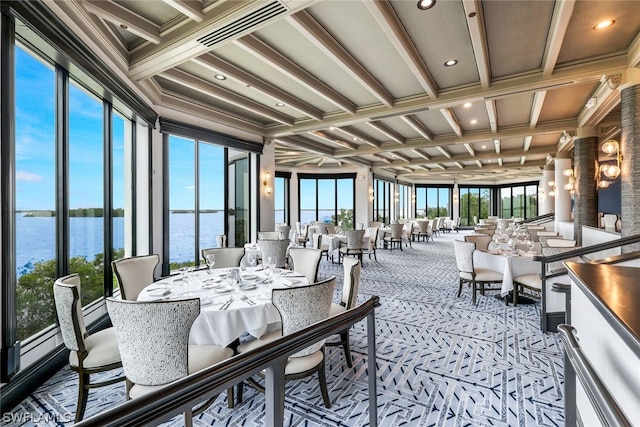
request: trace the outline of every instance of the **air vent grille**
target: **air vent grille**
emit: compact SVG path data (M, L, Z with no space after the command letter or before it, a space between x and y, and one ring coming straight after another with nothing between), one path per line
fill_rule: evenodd
M211 47L217 44L249 29L283 13L287 12L287 8L279 2L276 1L268 4L257 10L204 36L200 37L197 41L207 47Z

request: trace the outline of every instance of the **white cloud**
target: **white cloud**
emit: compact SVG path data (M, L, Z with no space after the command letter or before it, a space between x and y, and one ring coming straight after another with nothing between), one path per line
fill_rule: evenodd
M28 182L42 181L43 177L42 176L35 173L28 172L26 171L17 171L16 174L16 180L19 181L30 181Z

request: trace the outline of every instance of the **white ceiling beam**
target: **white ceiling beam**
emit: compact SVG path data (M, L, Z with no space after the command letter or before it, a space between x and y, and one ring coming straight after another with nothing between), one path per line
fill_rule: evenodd
M640 31L636 36L628 50L628 66L632 68L640 66Z
M498 163L499 166L503 166L503 158L501 157L497 159Z
M430 73L420 54L416 48L390 3L386 1L363 1L364 4L377 22L407 66L427 95L435 99L438 95L438 87Z
M452 154L444 147L440 146L436 146L437 150L441 152L444 156L450 159L452 158Z
M480 168L483 168L483 165L481 161L479 160L475 160L476 165Z
M475 156L475 151L471 144L467 143L463 144L471 156Z
M400 117L406 123L420 135L427 140L433 140L433 135L425 125L421 122L413 115L405 115Z
M615 83L611 83L608 76L604 76L604 77L600 84L592 94L590 99L596 99L596 105L590 108L585 105L578 115L578 126L581 127L594 125L598 123L612 111L620 102L620 94ZM621 76L611 76L616 79L621 78Z
M400 153L395 152L390 155L394 158L397 158L405 162L410 162L412 159L409 157Z
M336 129L349 135L353 138L356 138L373 147L380 147L381 142L351 126L343 126Z
M408 162L412 165L439 163L444 163L452 161L462 162L461 163L479 160L485 162L491 162L497 159L508 158L518 158L522 156L541 156L555 150L555 146L544 146L540 147L535 147L527 151L520 149L504 150L500 156L497 156L491 152L477 153L473 155L467 153L451 155L451 157L445 155L439 156L432 156L428 159L420 158L413 158ZM396 165L403 165L400 163L393 163L394 167ZM356 154L361 155L361 153Z
M539 91L535 92L532 105L529 122L532 129L536 127L538 122L541 111L543 107L545 98L548 91Z
M184 15L197 22L201 22L204 18L204 14L202 10L202 3L198 1L199 2L180 0L162 0L167 4L177 10Z
M316 137L324 140L330 143L335 144L348 149L353 150L358 150L359 145L355 143L346 141L333 133L320 131L316 131L308 133Z
M355 114L356 110L356 105L339 93L313 76L301 67L253 35L249 35L233 42L238 46L252 55L281 72L313 92L350 114Z
M493 140L493 141L496 154L500 154L501 150L501 141L498 139L497 139Z
M464 9L475 58L482 88L488 88L490 85L491 77L489 63L489 58L486 39L486 33L484 25L483 10L482 5L480 0L463 0L463 5Z
M288 116L263 106L263 105L238 95L232 92L187 73L176 69L172 69L159 74L164 78L204 94L228 103L277 122L291 126L294 124L293 119Z
M292 136L288 137L279 137L274 140L286 146L296 149L301 149L307 151L311 153L323 155L333 155L334 151L330 148L322 144L315 142L303 137L299 136Z
M431 159L431 157L426 154L421 150L417 149L410 150L422 158L428 161L432 160Z
M150 21L132 12L128 9L112 1L105 1L93 2L85 1L83 4L87 11L113 24L154 44L159 44L161 40L159 27Z
M400 144L405 144L407 139L383 123L379 121L372 121L367 123L368 125L382 133L394 141Z
M576 0L563 0L561 1L556 1L552 18L551 26L547 40L543 62L543 76L547 77L553 74L569 23L571 19Z
M382 103L388 107L394 106L394 98L381 83L376 80L371 73L367 70L330 34L305 9L293 15L284 18L315 46L320 50L358 82Z
M376 154L373 156L379 159L383 162L387 164L391 164L392 161L389 159L381 155L377 154Z
M490 126L492 132L497 132L497 113L495 100L486 100L485 103L489 120Z
M327 159L328 158L324 156L322 157L321 157L319 161L317 163L317 167L321 167L326 161Z
M205 68L246 85L250 85L256 91L273 98L275 100L281 102L294 109L316 120L322 120L323 116L322 112L316 108L258 78L242 69L220 58L208 53L197 58L192 59L192 62L197 64Z
M524 165L526 161L526 156L521 156L520 160L520 164Z
M532 140L532 136L526 136L523 140L523 147L524 151L528 151L530 148Z
M445 119L449 124L455 133L458 137L462 137L463 135L462 129L457 119L453 113L453 111L448 108L444 108L440 110L442 114Z
M455 165L461 169L464 169L465 168L464 165L459 162L454 162Z

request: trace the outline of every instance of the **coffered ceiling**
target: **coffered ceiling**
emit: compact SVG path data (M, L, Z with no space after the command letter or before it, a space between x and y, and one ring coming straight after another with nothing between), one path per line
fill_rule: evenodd
M600 125L603 138L619 135L619 76L626 68L640 66L640 17L638 1L505 1L437 0L429 10L419 10L415 0L242 1L138 0L72 1L45 1L50 8L98 47L151 100L162 115L193 116L261 136L276 146L276 163L284 168L333 167L354 163L408 181L446 180L496 182L540 176L540 169L559 151L572 149L572 138L562 138L564 130L573 136L577 127ZM612 26L597 31L594 26L606 19L615 21Z

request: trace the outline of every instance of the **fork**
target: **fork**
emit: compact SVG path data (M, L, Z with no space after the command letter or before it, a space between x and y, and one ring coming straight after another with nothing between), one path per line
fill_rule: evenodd
M243 294L241 297L241 300L246 302L247 304L251 305L255 305L255 302L248 297L248 296Z
M233 296L231 296L221 307L220 309L222 310L226 310L231 304L234 300Z

